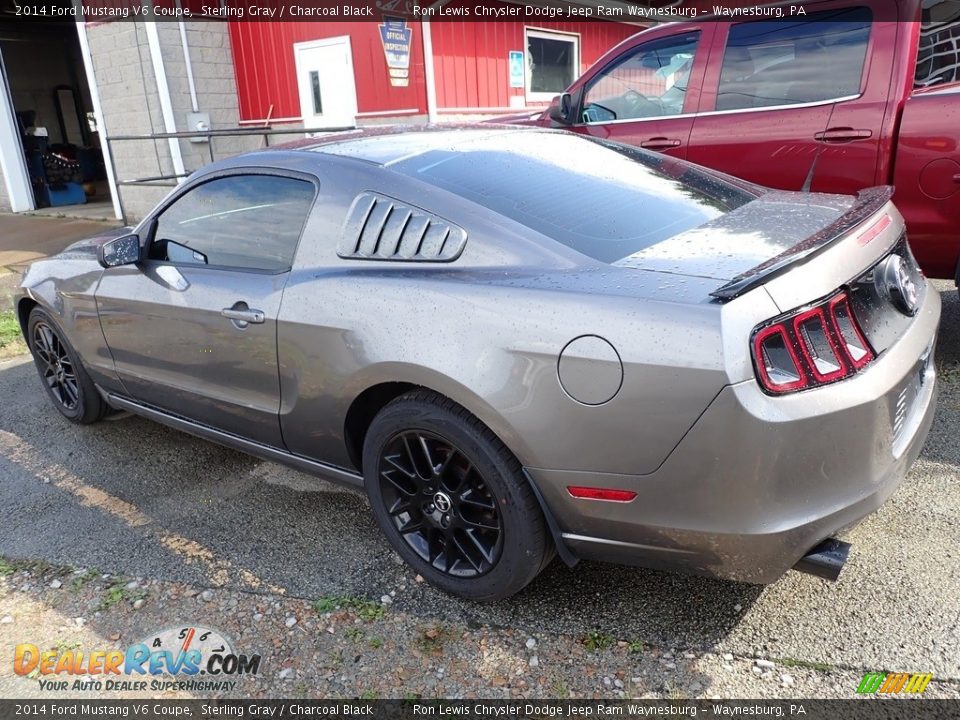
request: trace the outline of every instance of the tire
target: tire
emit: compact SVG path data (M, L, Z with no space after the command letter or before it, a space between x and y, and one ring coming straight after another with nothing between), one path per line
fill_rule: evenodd
M27 329L27 341L42 383L52 403L65 418L77 424L90 424L103 418L109 409L86 372L77 354L50 315L37 306L30 312Z
M541 509L522 472L520 463L489 429L459 405L431 391L416 390L396 398L378 413L367 430L363 450L364 485L376 520L392 546L410 566L432 584L449 593L474 601L492 601L512 596L532 581L555 555Z

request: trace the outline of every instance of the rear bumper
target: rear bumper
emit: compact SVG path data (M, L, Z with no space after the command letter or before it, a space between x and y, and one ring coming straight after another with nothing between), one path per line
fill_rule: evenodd
M932 350L940 313L939 295L931 287L926 304L902 340L856 378L817 390L779 398L765 396L753 380L725 388L657 471L647 475L621 475L527 469L554 520L566 547L575 557L683 571L752 583L772 583L822 540L855 523L881 506L894 492L921 451L935 414L937 391ZM572 484L635 490L638 498L628 503L573 499L565 489ZM908 393L910 406L897 431L897 407Z

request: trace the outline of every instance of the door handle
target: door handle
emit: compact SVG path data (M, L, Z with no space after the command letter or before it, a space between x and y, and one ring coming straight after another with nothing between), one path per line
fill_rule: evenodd
M244 303L239 303L231 308L224 308L221 312L222 316L231 320L239 327L245 327L249 324L261 324L265 322L265 314L262 310L248 309Z
M853 142L868 139L873 135L872 131L868 129L857 129L844 127L838 128L830 128L821 132L815 133L814 138L820 142L830 143Z
M665 137L655 137L641 142L639 146L645 149L658 150L667 149L680 146L681 145L681 141L677 139L673 139Z

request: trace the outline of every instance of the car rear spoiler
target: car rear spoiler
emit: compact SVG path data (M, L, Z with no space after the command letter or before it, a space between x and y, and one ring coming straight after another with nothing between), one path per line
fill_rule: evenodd
M826 250L835 242L848 235L850 231L876 213L892 198L894 191L893 186L877 186L862 190L857 194L855 203L847 212L831 224L780 254L744 272L711 293L712 297L725 301L731 300L746 292L755 288Z

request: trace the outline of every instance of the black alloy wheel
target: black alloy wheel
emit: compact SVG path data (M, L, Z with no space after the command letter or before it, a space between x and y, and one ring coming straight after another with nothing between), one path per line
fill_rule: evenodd
M488 427L459 404L430 390L416 389L401 395L382 408L373 419L364 436L362 460L364 483L374 518L397 554L428 582L449 593L474 601L490 601L509 597L524 588L554 558L555 552L540 505L518 460Z
M76 409L79 401L80 393L77 376L71 359L64 345L53 328L44 321L33 324L33 347L38 369L53 399L69 412Z
M426 431L405 431L395 435L382 449L379 464L380 489L389 515L397 530L411 548L424 560L439 571L460 578L477 577L489 571L498 560L503 547L503 526L497 504L479 471L463 452L442 437Z
M109 408L86 371L76 352L51 315L41 307L34 307L28 318L26 337L39 375L45 390L58 411L70 421L80 424L87 424L100 420L109 412Z

